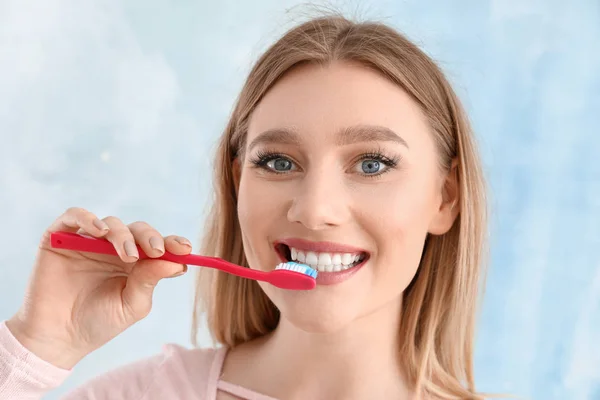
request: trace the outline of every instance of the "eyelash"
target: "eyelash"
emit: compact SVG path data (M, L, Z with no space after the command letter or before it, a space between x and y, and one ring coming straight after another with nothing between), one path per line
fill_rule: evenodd
M260 151L256 152L258 153L250 161L252 164L258 167L265 168L268 162L280 158L288 159L290 158L281 153L266 151ZM278 172L274 171L272 172Z
M377 150L367 152L360 155L356 161L357 162L369 160L373 160L381 163L387 167L382 172L374 174L362 174L362 176L369 178L377 178L386 173L396 168L400 161L400 157L396 156L386 156L381 149L375 149ZM267 167L267 163L274 160L282 158L294 163L289 157L281 153L268 151L258 151L254 157L250 161L256 168L261 168L270 173L279 174L286 174L290 172L277 171Z

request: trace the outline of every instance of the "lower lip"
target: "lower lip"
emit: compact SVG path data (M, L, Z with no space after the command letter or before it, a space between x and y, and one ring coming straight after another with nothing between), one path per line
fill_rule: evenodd
M348 269L336 272L324 272L318 271L316 282L319 285L331 285L338 284L347 280L355 274L360 269L365 265L366 261L364 259L361 263Z
M332 285L341 283L347 280L351 277L363 267L368 259L368 257L362 261L358 264L348 269L340 271L334 272L328 272L318 271L316 281L317 285ZM288 260L281 254L277 252L282 262L288 262Z

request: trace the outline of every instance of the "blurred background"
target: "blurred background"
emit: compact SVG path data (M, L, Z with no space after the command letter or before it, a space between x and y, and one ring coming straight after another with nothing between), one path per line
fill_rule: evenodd
M178 233L198 242L211 189L212 158L216 143L251 64L277 36L315 10L296 1L268 0L241 1L75 0L0 0L0 320L10 318L21 302L41 232L69 206L82 206L102 216L117 215L127 222L145 219L165 234ZM348 15L385 22L405 33L440 63L463 100L477 132L491 190L491 264L476 350L476 377L480 390L511 393L531 399L600 400L600 256L600 115L600 4L599 0L391 1L327 2ZM194 274L160 283L151 315L84 360L63 387L46 398L53 399L101 372L158 352L165 341L189 346ZM203 330L200 343L210 345L208 335Z

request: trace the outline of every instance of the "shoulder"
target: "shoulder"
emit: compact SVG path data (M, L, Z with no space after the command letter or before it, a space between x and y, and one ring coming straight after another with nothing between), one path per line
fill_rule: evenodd
M190 382L199 382L205 384L210 380L214 380L218 379L226 352L226 348L195 348L189 349L179 345L173 344L168 344L162 347L161 360L159 367L161 373L165 373L173 379L176 377L186 379Z
M151 400L169 398L196 398L203 399L216 383L225 352L224 348L196 348L190 349L174 344L163 345L162 351L158 354L115 369L95 378L73 391L66 399L108 399L119 398Z
M218 348L207 347L203 348L194 348L190 349L180 345L174 344L167 344L163 346L160 358L162 358L162 364L163 368L169 368L173 366L182 366L188 370L203 371L208 372L213 364L218 361L218 358L222 355L224 348Z

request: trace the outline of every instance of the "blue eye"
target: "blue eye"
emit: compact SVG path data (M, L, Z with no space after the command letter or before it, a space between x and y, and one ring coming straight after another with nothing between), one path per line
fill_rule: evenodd
M362 161L361 166L362 172L366 174L375 174L380 172L382 165L378 160L374 160L370 159L372 160L366 160Z
M286 172L292 170L293 165L291 161L287 159L283 158L278 158L267 161L266 164L269 168L278 172Z
M379 152L371 152L362 155L356 163L354 167L354 172L365 177L376 177L397 167L399 161L399 157L387 157ZM299 167L287 156L281 153L263 152L259 152L250 162L257 167L269 172L277 174L287 174L299 170Z
M384 155L379 151L363 154L360 158L355 166L355 172L365 177L377 177L396 168L400 159L396 156L392 157L388 157Z
M294 162L287 157L281 154L277 153L263 152L259 152L256 157L251 160L251 163L260 168L270 172L277 173L287 173L292 172L298 169Z

